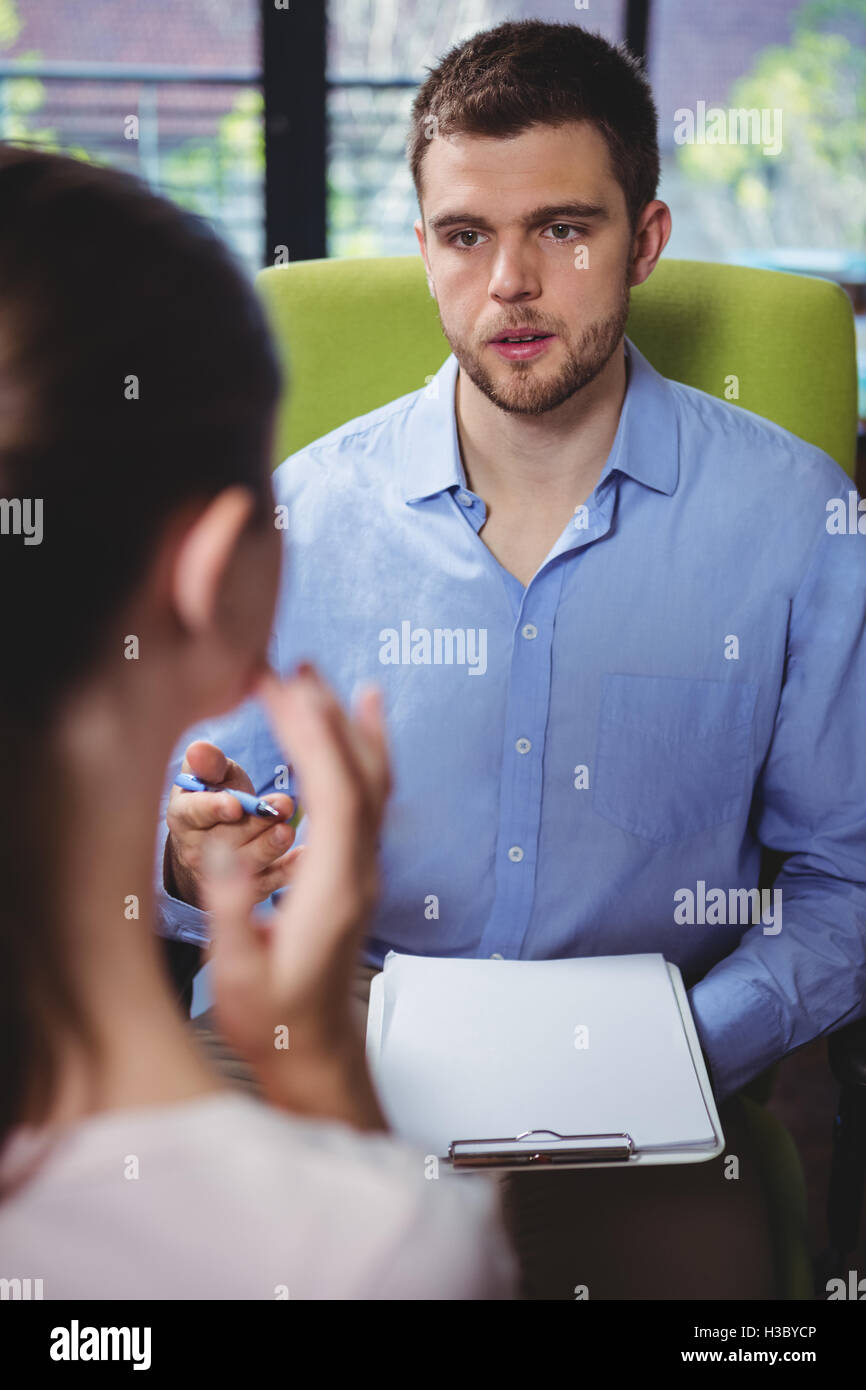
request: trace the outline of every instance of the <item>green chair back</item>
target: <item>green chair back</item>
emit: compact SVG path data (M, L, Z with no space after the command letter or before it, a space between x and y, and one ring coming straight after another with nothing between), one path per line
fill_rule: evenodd
M777 423L825 451L853 477L856 439L856 361L853 314L847 295L836 285L823 279L752 268L663 258L647 282L633 290L627 333L661 374L736 403ZM274 463L350 419L423 386L449 354L419 256L298 262L261 271L256 279L287 370L287 387L279 413Z

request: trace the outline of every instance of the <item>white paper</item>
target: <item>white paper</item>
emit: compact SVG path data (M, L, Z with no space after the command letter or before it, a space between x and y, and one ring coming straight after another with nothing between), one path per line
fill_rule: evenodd
M509 1138L530 1130L551 1130L562 1135L630 1133L638 1152L689 1147L718 1150L719 1138L705 1100L668 964L661 955L596 957L540 962L425 958L391 954L386 961L381 990L372 995L368 1043L371 1064L386 1114L396 1133L427 1151L444 1157L452 1141Z

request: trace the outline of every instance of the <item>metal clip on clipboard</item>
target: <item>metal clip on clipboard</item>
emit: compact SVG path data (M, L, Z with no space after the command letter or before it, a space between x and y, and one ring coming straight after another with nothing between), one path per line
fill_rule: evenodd
M628 1133L580 1135L561 1135L551 1130L531 1130L510 1138L453 1141L449 1146L449 1156L455 1168L473 1168L518 1167L599 1162L628 1162L636 1150L632 1138ZM537 1136L547 1136L542 1141L534 1142Z

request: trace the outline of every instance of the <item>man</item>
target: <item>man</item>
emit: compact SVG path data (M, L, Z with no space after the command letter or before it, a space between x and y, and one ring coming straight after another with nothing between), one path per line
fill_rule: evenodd
M280 671L311 655L345 698L359 678L377 677L386 697L396 788L382 843L383 900L365 954L368 977L390 949L421 954L531 959L657 951L681 967L719 1102L788 1051L863 1014L866 989L866 777L856 699L866 680L866 559L858 539L828 533L827 500L848 490L848 479L828 456L751 413L659 376L624 335L631 287L648 279L670 236L670 209L655 197L659 173L655 110L647 83L629 56L575 26L509 22L452 50L417 93L409 152L419 198L418 240L451 354L429 387L353 421L286 461L275 476L276 498L290 513L289 551L274 651ZM685 1246L681 1276L654 1264L659 1246L674 1241L669 1218L644 1229L633 1282L601 1264L617 1237L607 1214L639 1197L644 1215L673 1182L681 1214L690 1199L718 1261L702 1296L767 1296L768 1242L749 1249L741 1238L757 1207L756 1163L743 1160L744 1180L724 1184L717 1161L687 1173L579 1174L583 1191L610 1201L598 1243L597 1289L674 1296L697 1285ZM289 881L291 832L242 819L234 797L173 794L169 805L163 933L191 941L207 940L206 918L196 909L199 848L207 835L223 837L259 869L262 898ZM247 706L188 751L188 766L206 780L273 793L285 785L277 751L259 713ZM723 1111L730 1152L750 1145L735 1106ZM783 861L773 896L756 901L763 859ZM569 1297L567 1259L554 1295Z

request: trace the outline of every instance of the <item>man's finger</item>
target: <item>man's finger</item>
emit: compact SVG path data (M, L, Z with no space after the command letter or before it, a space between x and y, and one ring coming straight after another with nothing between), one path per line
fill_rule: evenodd
M238 800L227 793L193 792L173 787L167 807L166 818L170 829L175 835L186 833L192 830L206 830L221 824L240 822L246 813Z
M201 739L190 744L186 750L182 770L190 773L211 786L229 786L235 789L250 792L254 790L251 780L240 765L228 757L215 745Z
M251 872L258 872L267 867L282 856L293 844L295 837L295 829L286 822L275 824L271 821L264 832L252 837L243 847L244 861Z

